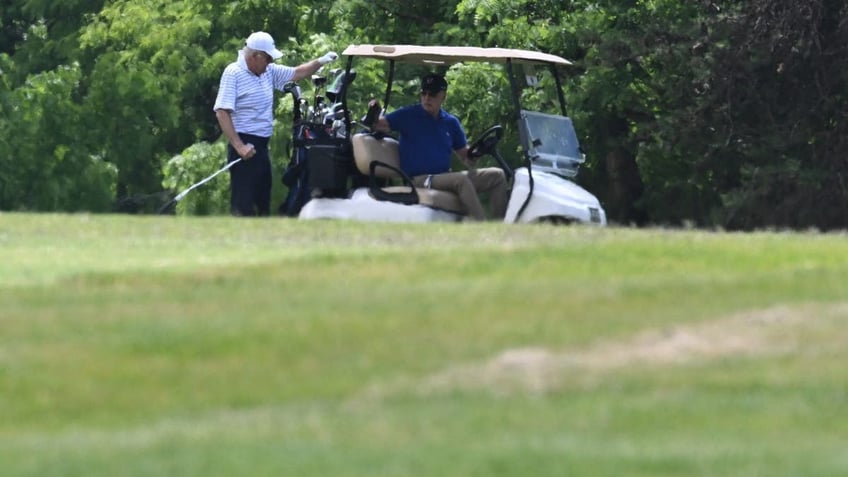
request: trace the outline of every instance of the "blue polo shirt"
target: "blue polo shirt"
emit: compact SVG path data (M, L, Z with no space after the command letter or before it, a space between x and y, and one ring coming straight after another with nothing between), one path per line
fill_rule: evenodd
M452 152L467 146L467 138L457 118L443 110L439 111L438 117L434 118L419 103L401 108L390 113L385 117L390 126L391 130L399 132L399 150L401 169L410 176L444 173L449 171Z

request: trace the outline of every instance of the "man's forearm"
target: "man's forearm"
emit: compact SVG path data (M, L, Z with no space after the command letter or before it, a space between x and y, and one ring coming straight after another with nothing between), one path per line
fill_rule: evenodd
M322 65L317 59L299 65L295 69L295 73L292 81L298 81L305 78L309 77L318 71Z
M244 144L235 130L230 112L226 110L217 110L216 115L222 132L228 139L231 145L237 150Z
M292 80L297 81L308 77L317 72L325 64L335 61L339 57L336 53L331 51L321 57L302 64L296 67L295 68L295 73Z
M245 144L241 139L234 127L230 111L226 110L217 110L216 115L223 134L227 137L230 143L242 159L250 159L255 153L255 148L251 145Z

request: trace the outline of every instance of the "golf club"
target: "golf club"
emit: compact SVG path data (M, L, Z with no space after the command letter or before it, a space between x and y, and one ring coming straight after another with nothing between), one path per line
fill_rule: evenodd
M230 169L234 165L243 159L240 157L233 161L230 162L214 173L200 181L194 184L179 194L161 208L159 212L161 214L173 204L177 203L182 199L192 190L206 183L218 175Z

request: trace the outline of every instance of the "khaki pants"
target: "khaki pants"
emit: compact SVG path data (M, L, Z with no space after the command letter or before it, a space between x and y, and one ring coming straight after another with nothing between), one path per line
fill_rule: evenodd
M424 187L428 177L432 177L429 186L433 189L448 191L456 193L467 211L468 217L472 220L482 221L486 219L485 213L477 194L488 194L493 221L503 219L506 211L507 199L506 182L503 170L495 167L490 167L458 172L451 172L432 175L421 175L413 177L412 181L415 187Z

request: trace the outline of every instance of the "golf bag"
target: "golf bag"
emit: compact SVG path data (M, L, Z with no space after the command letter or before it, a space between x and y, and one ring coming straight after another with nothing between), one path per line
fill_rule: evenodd
M293 217L298 215L302 207L314 197L346 197L348 190L348 179L353 166L353 157L350 145L345 139L334 137L322 124L308 123L298 123L293 128L292 154L291 159L282 176L282 182L288 189L288 193L280 208L280 214Z
M288 193L279 210L281 215L292 216L297 216L301 209L311 198L311 191L309 187L309 170L307 166L307 153L305 145L314 135L306 123L296 123L293 127L293 138L291 159L282 176L282 182L288 189Z
M292 152L290 162L282 176L282 181L289 191L287 197L280 207L280 214L290 216L297 216L304 205L315 197L346 197L348 190L348 178L353 170L353 155L348 133L349 121L346 116L344 98L347 87L356 77L355 71L333 70L334 81L326 90L326 97L319 94L320 88L326 85L327 77L313 74L312 81L315 91L312 106L301 95L300 88L294 83L286 84L284 91L291 94L294 104Z

